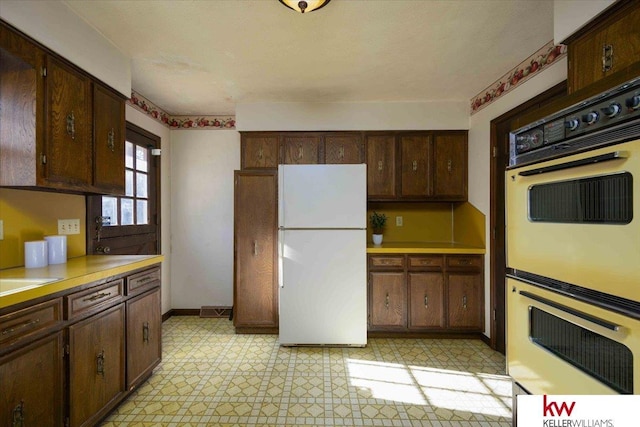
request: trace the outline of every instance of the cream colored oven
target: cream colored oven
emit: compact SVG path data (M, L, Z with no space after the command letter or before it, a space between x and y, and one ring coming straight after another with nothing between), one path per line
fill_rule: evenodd
M520 387L533 394L640 394L640 78L511 133L511 164L506 173L507 269L507 358L508 372Z

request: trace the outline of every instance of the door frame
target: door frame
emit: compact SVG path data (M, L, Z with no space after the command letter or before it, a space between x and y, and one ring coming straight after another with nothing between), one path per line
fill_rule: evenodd
M491 348L504 354L506 347L505 339L506 317L506 308L505 304L506 286L505 282L506 270L505 196L505 183L504 174L509 158L509 147L508 132L529 123L520 123L519 119L530 114L567 95L567 80L557 84L529 100L493 119L490 123L490 235L491 242L489 255L490 259L490 336L489 343Z

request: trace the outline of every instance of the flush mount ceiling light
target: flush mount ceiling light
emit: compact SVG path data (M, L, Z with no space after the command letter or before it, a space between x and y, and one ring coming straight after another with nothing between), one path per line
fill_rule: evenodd
M329 0L300 0L302 1L294 0L278 0L283 4L291 9L301 13L310 12L319 9L323 7L331 1Z

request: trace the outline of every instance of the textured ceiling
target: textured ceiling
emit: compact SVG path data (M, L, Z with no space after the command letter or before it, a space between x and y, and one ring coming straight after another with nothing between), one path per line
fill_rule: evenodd
M553 38L553 0L335 0L320 10L302 15L283 6L276 0L135 1L69 0L66 4L132 59L132 85L134 90L171 114L234 114L236 103L277 102L340 102L468 100Z

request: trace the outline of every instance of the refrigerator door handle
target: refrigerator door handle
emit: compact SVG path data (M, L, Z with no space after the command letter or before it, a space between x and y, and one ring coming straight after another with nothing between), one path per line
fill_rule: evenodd
M280 288L284 288L284 270L283 266L284 262L284 230L280 227L278 234L278 274L278 284Z

